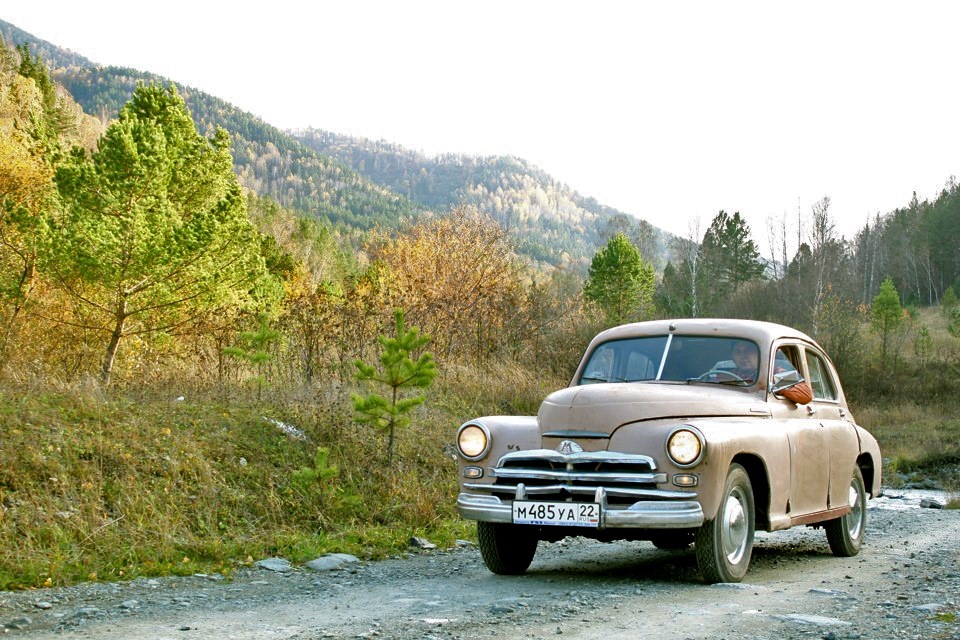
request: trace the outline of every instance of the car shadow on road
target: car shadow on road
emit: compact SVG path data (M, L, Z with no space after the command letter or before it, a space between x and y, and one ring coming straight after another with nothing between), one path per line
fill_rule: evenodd
M589 541L577 541L572 543L543 545L526 574L529 578L574 582L586 585L615 584L625 582L635 585L639 581L676 584L702 584L692 545L683 550L661 550L646 542L625 542L601 543ZM763 575L789 565L820 561L828 562L834 560L824 537L809 533L803 540L780 540L773 538L758 541L754 548L750 571L747 580L762 581Z

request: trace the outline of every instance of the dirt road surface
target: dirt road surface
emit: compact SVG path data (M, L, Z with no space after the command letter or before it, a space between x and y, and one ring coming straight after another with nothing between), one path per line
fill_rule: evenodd
M869 502L867 540L860 555L850 559L832 557L822 530L802 528L772 534L758 533L750 572L742 584L705 585L699 581L693 551L661 551L646 542L604 544L577 539L541 545L529 573L518 577L495 576L485 568L476 547L416 553L403 558L351 565L345 570L317 573L301 567L284 574L256 568L241 570L229 581L213 576L150 579L14 593L0 593L0 632L33 640L86 638L206 640L220 639L425 638L642 638L646 639L933 638L960 639L960 511L919 508L921 492L889 490L885 497Z

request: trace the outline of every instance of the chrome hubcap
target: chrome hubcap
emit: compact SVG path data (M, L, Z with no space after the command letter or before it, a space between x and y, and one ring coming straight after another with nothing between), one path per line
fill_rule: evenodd
M727 497L724 505L722 517L722 551L730 564L735 565L741 561L746 553L748 534L748 526L745 508L746 500L741 488L735 488Z
M851 511L847 516L847 528L849 537L855 540L859 538L862 532L863 518L863 504L861 500L856 481L853 481L849 490L849 503L851 507Z

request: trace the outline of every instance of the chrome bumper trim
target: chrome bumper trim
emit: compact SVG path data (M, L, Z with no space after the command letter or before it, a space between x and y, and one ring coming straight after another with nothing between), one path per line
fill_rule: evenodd
M516 485L481 483L472 483L464 482L463 487L467 489L492 493L502 493L515 494L521 486L527 495L539 495L556 494L564 491L570 494L593 495L599 487L582 486L562 484L542 485L527 485L521 482ZM607 495L613 497L661 499L662 500L689 500L696 497L696 492L680 491L673 491L658 489L647 489L624 487L602 487ZM666 482L666 473L663 478L660 483ZM522 500L522 496L517 496Z
M525 479L594 482L601 482L613 484L622 484L637 483L641 484L662 483L667 481L667 473L624 473L620 474L608 472L587 472L534 470L518 468L495 468L488 468L487 473L489 477L527 480Z
M695 528L701 526L704 521L704 515L699 503L693 500L677 501L639 501L627 507L621 508L604 505L605 496L601 495L601 529L624 528L658 529ZM457 507L461 516L468 519L490 522L508 523L512 522L512 501L503 501L498 496L461 493L457 500Z

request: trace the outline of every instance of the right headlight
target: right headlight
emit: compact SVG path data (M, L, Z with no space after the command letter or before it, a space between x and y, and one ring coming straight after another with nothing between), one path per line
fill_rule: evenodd
M698 431L688 426L684 426L673 431L667 439L666 447L668 455L673 463L679 467L689 467L695 465L702 459L705 449L705 442L703 436Z
M461 456L468 460L476 460L481 458L486 455L490 447L490 437L489 432L486 427L481 424L474 422L468 422L460 427L457 437L457 442L458 450Z

